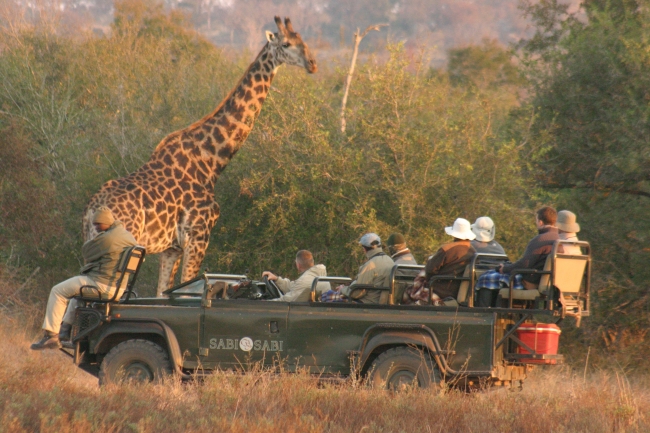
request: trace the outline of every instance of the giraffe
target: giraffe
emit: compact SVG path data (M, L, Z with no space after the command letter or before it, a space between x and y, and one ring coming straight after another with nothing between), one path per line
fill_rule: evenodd
M267 42L233 90L227 95L214 111L196 122L163 138L144 165L126 177L106 182L90 200L84 211L82 224L84 240L92 239L97 234L92 224L92 215L99 206L107 206L134 236L140 245L145 246L148 254L161 253L157 295L172 286L182 258L181 282L189 280L197 276L209 242L210 233L221 213L214 197L215 184L220 174L245 142L268 94L271 83L279 66L285 64L302 67L310 74L316 72L317 66L314 58L298 33L294 31L290 19L285 17L284 25L280 17L275 16L278 33L266 32Z

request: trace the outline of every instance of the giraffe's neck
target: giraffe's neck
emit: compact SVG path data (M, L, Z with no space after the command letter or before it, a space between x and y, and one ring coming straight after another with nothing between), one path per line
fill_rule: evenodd
M213 112L186 128L171 134L161 141L152 155L150 164L161 163L166 166L173 165L174 171L178 168L200 183L213 187L217 178L240 148L249 134L267 96L277 68L281 63L274 57L274 47L267 43L247 70L234 89L230 92Z

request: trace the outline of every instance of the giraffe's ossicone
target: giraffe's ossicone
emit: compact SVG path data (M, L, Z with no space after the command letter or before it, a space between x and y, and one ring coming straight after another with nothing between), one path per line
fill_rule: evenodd
M219 216L219 205L215 202L214 189L218 177L245 141L252 128L266 98L277 69L282 63L302 67L309 73L317 72L316 62L299 34L294 31L288 17L284 22L276 15L277 33L266 32L267 43L246 71L238 83L213 112L184 129L171 133L157 145L148 162L126 177L106 182L86 206L83 217L83 236L85 241L97 235L91 222L94 211L101 206L109 207L117 219L123 222L139 243L146 247L148 254L161 254L157 296L172 285L182 257L182 282L194 278L198 273L208 245L211 231Z

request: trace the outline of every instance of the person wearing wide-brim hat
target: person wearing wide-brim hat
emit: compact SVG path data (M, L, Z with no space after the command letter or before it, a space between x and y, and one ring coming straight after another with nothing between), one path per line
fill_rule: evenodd
M558 229L560 240L578 241L577 233L580 231L580 226L577 222L577 217L573 212L566 210L558 211L556 225ZM576 245L562 244L564 254L578 255L582 254L580 247Z
M492 254L498 254L505 255L505 252L502 246L494 239L496 229L493 221L489 216L484 216L476 219L475 223L471 225L472 232L476 235L476 239L472 240L471 244L477 253Z
M455 240L440 247L436 253L428 258L424 269L416 279L413 286L405 291L403 302L407 303L412 302L422 304L428 303L430 289L432 293L432 298L437 304L444 303L445 298L456 298L460 287L460 281L434 281L429 284L432 277L436 275L446 275L460 277L476 252L469 242L477 237L472 231L470 224L466 219L457 218L451 227L446 227L445 232Z

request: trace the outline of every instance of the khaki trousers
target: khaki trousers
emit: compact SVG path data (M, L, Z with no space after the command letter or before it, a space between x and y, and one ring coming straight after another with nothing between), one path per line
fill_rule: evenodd
M80 303L72 297L80 295L80 287L87 285L98 287L102 299L111 297L114 293L115 288L95 281L87 276L80 275L73 277L54 286L51 291L48 301L45 318L42 328L47 331L59 334L60 326L62 321L68 324L73 324L75 317L75 311ZM92 292L90 290L85 290L84 294L89 297ZM127 284L123 284L122 290Z

